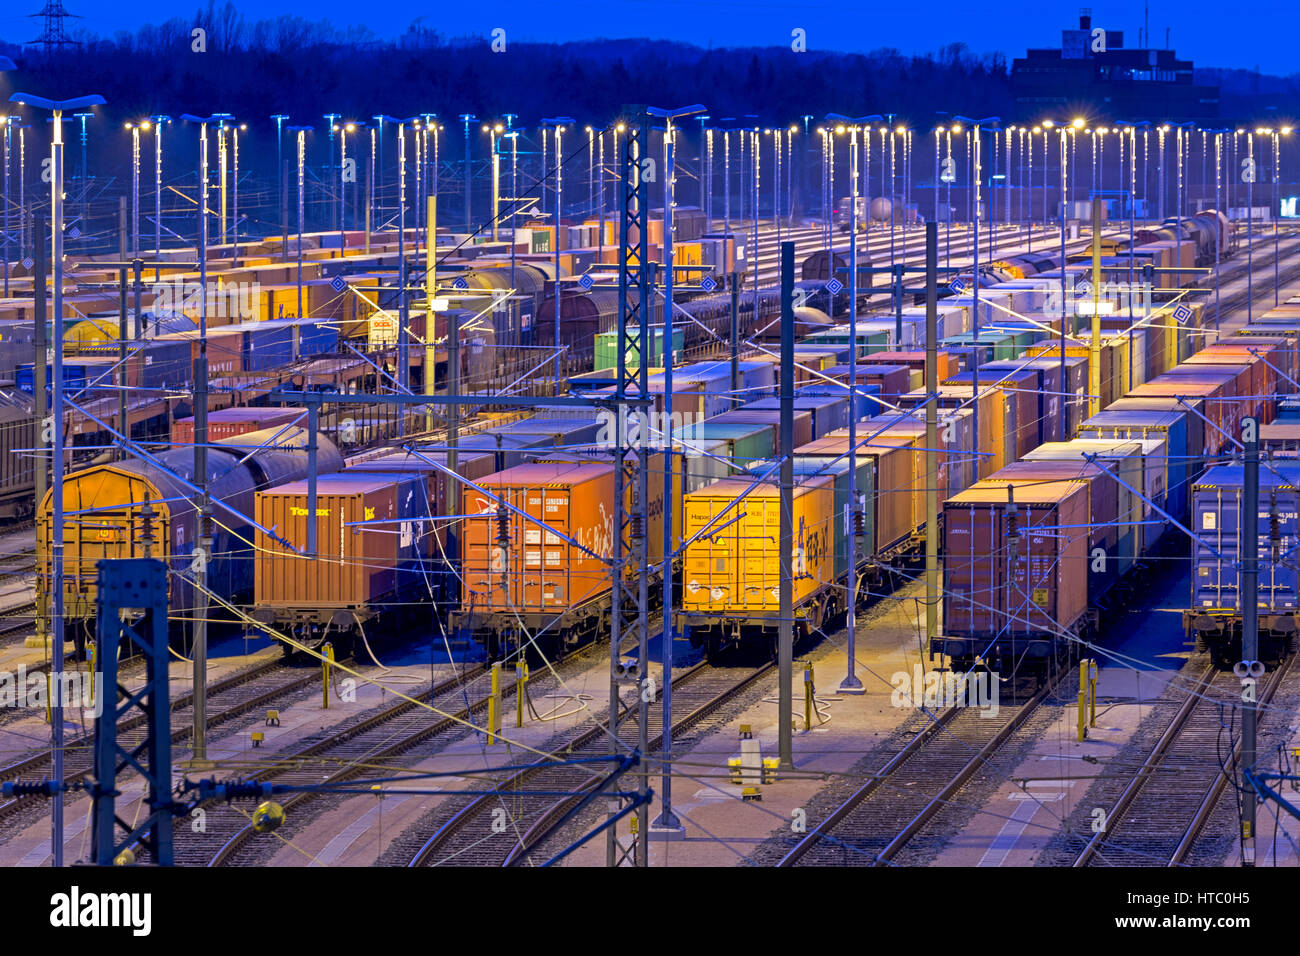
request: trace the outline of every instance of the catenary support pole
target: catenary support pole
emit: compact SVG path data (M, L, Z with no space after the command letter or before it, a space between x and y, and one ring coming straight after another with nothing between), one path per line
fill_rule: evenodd
M793 577L793 415L794 331L793 299L795 244L789 241L781 243L781 319L780 454L779 607L780 618L778 646L778 719L779 765L782 769L793 769L792 738Z
M866 693L861 681L856 675L856 607L858 564L858 506L856 480L857 456L857 375L856 355L858 346L857 331L857 298L858 286L857 253L859 170L858 130L854 127L850 132L849 273L848 277L849 297L850 344L849 357L849 428L848 515L833 515L833 521L850 521L845 531L848 548L848 569L846 583L846 674L839 686L839 693L856 695ZM869 126L863 132L869 143ZM785 336L783 320L782 344L784 349ZM827 262L833 267L834 255ZM901 281L898 296L901 304ZM901 279L901 271L895 277Z
M194 594L193 689L192 721L193 727L192 760L196 769L206 764L206 733L207 621L208 601L206 593L207 569L210 547L207 453L208 431L207 334L208 300L207 296L208 182L207 123L201 126L200 160L198 260L200 277L199 356L194 363L194 481L202 489L197 516L197 529L192 568L195 581Z
M1253 770L1256 759L1258 713L1254 680L1262 675L1262 667L1257 665L1258 652L1259 463L1258 422L1253 418L1243 418L1241 439L1244 447L1244 480L1239 524L1241 539L1242 660L1236 669L1243 680L1241 767ZM1253 867L1255 862L1256 794L1247 787L1240 800L1241 845L1242 866ZM1245 683L1252 680L1248 689Z
M1093 197L1091 215L1091 263L1092 309L1090 332L1090 376L1089 389L1090 393L1089 410L1090 417L1099 413L1101 409L1101 323L1100 319L1101 285L1101 230L1103 199Z
M674 532L672 508L665 508L663 515L662 608L661 653L662 671L660 688L663 732L661 744L662 771L659 795L661 810L653 825L662 838L684 833L682 823L672 810L672 733L672 688L673 644L675 633L673 579ZM663 243L664 278L663 283L663 352L665 447L663 456L665 501L676 501L674 476L676 469L673 418L673 379L674 353L673 296L674 292L673 211L675 200L675 129L671 118L667 118L663 137L665 180Z
M51 546L52 636L49 670L54 688L61 687L64 659L64 503L63 486L64 464L63 389L63 274L64 194L62 119L60 111L54 111L52 149L52 199L53 333L52 418L52 523ZM56 694L51 702L52 718L51 734L53 780L61 786L64 775L64 736L62 694ZM55 868L63 866L64 844L64 823L63 800L57 799L52 802L52 863ZM43 243L43 235L37 235L37 241Z
M938 636L938 479L937 448L938 438L937 379L937 222L929 221L925 228L926 298L926 354L925 367L926 415L926 511L927 515L925 547L926 625L927 647L932 647Z
M436 294L436 233L437 201L435 195L426 198L426 219L429 238L426 242L426 275L425 290L426 304L426 332L423 350L423 394L430 395L435 393L435 376L437 317L435 310ZM434 406L425 406L425 431L432 431L434 427ZM451 367L449 363L448 370L450 377Z
M49 360L47 333L47 295L46 272L48 255L46 242L47 222L44 212L34 214L33 258L35 355L34 368L34 392L37 427L36 431L35 502L38 509L43 502L48 486L49 453L46 420L49 413L47 402L47 371ZM37 579L36 646L46 651L50 634L49 624L50 580L43 575L46 564L46 535L38 533L36 541L37 545L36 566L42 573Z
M128 332L127 317L128 302L127 293L127 267L119 267L118 362L115 379L118 390L118 427L122 434L130 436L131 432L128 414L127 385ZM127 212L126 197L119 198L119 250L122 260L126 260L127 240ZM129 455L124 447L119 450L119 458L124 459Z

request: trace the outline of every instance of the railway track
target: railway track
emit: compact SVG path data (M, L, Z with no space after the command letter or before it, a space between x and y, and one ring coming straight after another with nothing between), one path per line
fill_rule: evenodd
M273 703L320 680L321 674L318 668L295 669L286 667L281 659L273 659L208 684L209 711L208 727L213 728ZM93 767L93 732L67 740L64 749L64 774L67 781L87 779ZM0 781L33 777L52 765L52 750L45 749L0 768ZM173 747L191 737L192 694L187 692L171 701L171 740ZM121 721L118 726L119 745L134 746L144 738L145 722L141 715ZM32 805L44 802L44 798L20 797L0 803L0 821L10 818Z
M16 643L35 633L35 621L36 605L34 600L29 602L16 604L0 609L0 646Z
M988 716L978 708L957 707L944 710L922 731L886 759L859 788L814 827L780 861L777 866L816 865L860 866L889 864L953 800L961 789L997 752L1055 690L1068 671L1062 671L1062 677L1042 687L1024 704L1001 706L995 716Z
M769 288L779 284L780 258L779 242L774 229L760 229L756 262L758 287ZM894 247L895 263L913 266L921 264L924 254L924 231L915 227L909 230L899 230ZM796 261L825 247L825 231L819 228L800 227L783 231L780 240L796 242ZM1027 252L1024 231L999 226L995 235L992 253L993 258ZM887 258L890 246L889 234L876 231L859 234L859 254L871 258L876 265L886 264L879 261L882 255ZM969 264L969 242L968 232L962 230L960 244L953 242L956 257L951 264ZM848 234L836 231L831 246L837 252L847 254L849 247ZM889 294L888 277L879 273L872 283L877 294ZM1067 240L1067 252L1076 252L1089 246L1091 239ZM986 264L990 261L986 231L980 239L980 260ZM1127 235L1127 223L1122 230L1118 227L1104 230L1103 235ZM1059 242L1053 247L1050 242L1043 252L1059 253ZM754 274L752 270L745 274L752 279ZM753 234L745 229L744 236L749 237Z
M490 671L480 665L470 672L444 681L414 697L419 701L440 701L455 692L457 700L466 697L473 702L440 717L405 699L357 723L311 741L287 753L274 755L272 765L248 776L255 781L306 786L334 786L375 771L375 766L397 758L431 738L464 727L467 720L487 708ZM240 865L240 853L248 847L255 833L247 815L233 806L213 805L206 808L206 829L200 839L189 832L189 826L178 822L175 852L177 865L214 866ZM301 810L319 795L300 791L280 801L286 812ZM503 698L514 688L512 679L500 688Z
M1134 772L1124 775L1124 788L1106 810L1106 827L1100 832L1076 839L1073 866L1174 866L1183 865L1230 779L1224 768L1236 766L1241 743L1229 746L1229 735L1239 722L1231 711L1241 705L1240 678L1209 666L1198 678L1151 751ZM1261 718L1270 716L1266 707L1291 673L1294 655L1267 676L1260 689Z
M0 557L0 580L14 577L18 578L35 573L35 552L33 550L28 552Z
M597 785L602 776L580 765L554 766L515 771L500 781L498 790L513 791L525 788L540 792L535 796L480 796L457 801L450 816L424 841L416 834L406 833L398 840L412 850L407 866L499 866L539 864L549 855L538 851L543 848L566 813ZM684 713L674 721L669 736L681 734L753 684L776 665L769 663L752 668L720 669L703 662L684 671L673 679L673 697ZM608 722L592 727L576 727L560 745L546 748L561 758L578 758L608 755ZM663 744L661 709L652 705L649 712L649 747L652 752ZM634 748L638 734L637 722L623 719L617 733L623 747ZM507 829L501 832L492 811L504 806L508 817ZM631 716L632 708L625 708L623 718ZM556 798L555 793L570 794Z

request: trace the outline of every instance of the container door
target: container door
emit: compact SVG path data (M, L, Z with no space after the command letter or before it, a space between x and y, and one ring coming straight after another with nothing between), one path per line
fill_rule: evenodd
M684 571L684 604L690 609L698 611L721 610L725 602L733 601L735 594L736 562L735 557L736 523L722 527L716 536L706 535L695 540L687 549ZM737 515L734 510L711 526L709 522L729 504L731 499L704 495L694 495L687 498L684 505L684 533L687 539L708 526L713 531Z
M738 532L736 593L742 607L754 610L768 610L779 607L780 560L779 555L780 531L780 512L779 499L751 495L736 506L743 516L736 522Z
M989 560L989 555L999 555L1002 541L1000 522L995 519L995 507L987 504L950 503L944 510L944 632L957 636L988 636L999 629L995 622L1001 618L1000 608L1005 605L1003 582L1004 560Z
M1197 491L1193 498L1192 529L1197 537L1193 587L1194 603L1197 608L1237 608L1237 576L1235 566L1237 553L1238 497L1236 488L1207 488Z

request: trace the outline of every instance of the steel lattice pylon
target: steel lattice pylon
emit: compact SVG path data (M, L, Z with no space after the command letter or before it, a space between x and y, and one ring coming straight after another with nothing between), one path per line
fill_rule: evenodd
M98 659L101 672L97 689L102 711L95 724L92 842L95 863L111 866L122 851L136 844L148 848L156 865L173 865L173 803L171 797L171 752L167 626L167 565L154 558L98 560ZM116 773L131 768L146 780L148 815L133 825L115 815ZM134 692L118 683L118 647L125 640L146 660L146 680ZM135 707L146 717L146 732L140 743L128 751L117 742L116 723Z
M620 160L620 249L617 380L615 386L615 496L618 531L613 537L611 629L610 752L618 751L619 692L621 684L634 683L638 689L638 745L643 755L648 744L648 703L645 692L649 627L648 504L648 455L645 417L648 407L648 325L653 274L647 256L649 198L643 158L647 156L649 124L645 106L625 107L626 135ZM637 810L637 833L631 852L639 866L648 863L645 839L648 829L648 806L644 804ZM615 827L607 831L607 865L615 866L628 855L619 851ZM637 642L636 662L622 660L622 645L630 634ZM629 369L626 344L630 332L637 335L637 365ZM634 439L629 438L628 427L630 409L640 421ZM633 490L631 508L622 508L629 488ZM648 785L643 774L642 791Z
M47 0L42 9L36 13L27 15L32 18L38 17L42 18L44 26L41 36L32 41L27 41L28 45L41 45L46 54L54 53L67 46L80 46L82 42L68 37L64 22L67 19L80 16L68 12L60 0Z

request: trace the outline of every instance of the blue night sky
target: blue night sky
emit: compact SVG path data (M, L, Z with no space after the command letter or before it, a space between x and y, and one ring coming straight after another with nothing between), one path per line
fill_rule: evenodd
M496 26L506 29L509 40L561 41L599 37L646 37L678 40L704 46L788 46L793 28L805 29L809 49L866 50L889 45L909 54L931 52L949 43L963 42L975 53L1002 51L1010 60L1028 48L1057 46L1060 28L1076 25L1080 3L1057 0L989 4L971 0L925 0L919 3L865 3L858 0L550 0L494 0L490 2L416 2L412 0L315 0L309 4L300 0L237 0L236 5L248 20L291 13L311 20L330 19L337 25L364 24L382 38L400 33L417 16L445 36L488 35ZM1294 57L1287 54L1298 22L1296 0L1258 0L1247 8L1213 0L1158 1L1150 3L1150 24L1156 47L1164 45L1165 27L1172 27L1172 47L1201 66L1259 68L1266 73L1286 75L1298 70ZM134 0L128 4L93 4L85 0L64 0L69 11L83 16L78 25L103 34L193 13L198 1ZM1095 25L1124 31L1126 46L1135 46L1143 15L1141 2L1090 2ZM22 15L40 8L42 0L12 0L0 17L0 37L17 42L36 36L40 23Z

